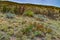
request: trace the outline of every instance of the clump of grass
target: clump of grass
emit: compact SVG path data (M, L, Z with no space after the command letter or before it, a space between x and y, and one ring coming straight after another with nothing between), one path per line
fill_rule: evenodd
M2 31L6 31L5 32L8 30L8 26L4 24L1 24L0 26L0 30Z
M14 34L14 30L12 29L8 29L7 34L12 35Z
M0 32L0 40L10 40L10 36L6 34L5 34L2 32Z

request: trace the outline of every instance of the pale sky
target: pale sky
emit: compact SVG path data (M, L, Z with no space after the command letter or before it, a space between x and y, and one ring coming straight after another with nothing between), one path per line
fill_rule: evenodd
M60 7L60 0L9 0L12 1L22 3L27 3L38 4L48 5Z

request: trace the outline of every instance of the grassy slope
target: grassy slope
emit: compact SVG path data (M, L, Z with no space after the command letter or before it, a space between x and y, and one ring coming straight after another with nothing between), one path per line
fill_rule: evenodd
M60 8L57 7L53 7L54 6L32 5L32 4L19 4L19 3L14 3L14 2L6 2L4 1L4 2L2 2L0 1L0 4L4 6L1 7L5 6L7 7L10 8L10 12L11 10L13 11L12 13L9 13L9 12L8 13L4 13L2 12L0 13L0 40L12 40L13 37L13 40L35 40L36 39L37 40L37 39L40 39L43 40L44 39L44 40L59 40L60 39L60 20L56 19L56 17L60 18L59 14L60 15ZM20 14L19 16L15 14L14 14L14 11L12 9L16 6L18 7L17 10L19 10L19 11L17 11L17 14ZM23 10L24 10L24 13L21 15L20 11L21 12L21 10L22 10L23 13ZM22 8L19 9L19 7L24 7L24 9L22 10ZM24 13L28 13L28 15L25 15ZM7 9L5 9L6 11ZM49 12L47 12L49 10ZM57 14L58 16L56 16ZM54 17L55 19L53 19ZM28 11L28 10L30 10ZM31 11L31 10L33 10ZM44 12L44 11L46 11ZM58 13L56 14L56 13ZM50 14L48 15L48 14ZM1 9L2 9L2 8ZM4 9L4 8L3 8ZM14 10L15 10L15 9ZM21 10L20 9L21 9ZM36 14L37 13L37 14ZM55 16L54 15L55 15Z

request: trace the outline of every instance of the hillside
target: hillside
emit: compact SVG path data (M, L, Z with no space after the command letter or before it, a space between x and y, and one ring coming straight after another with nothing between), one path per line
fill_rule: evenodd
M5 9L5 11L14 13L19 15L24 13L26 10L30 10L34 12L36 14L42 14L52 18L52 19L56 19L52 17L58 17L60 14L60 8L52 6L39 5L28 4L24 4L20 3L22 4L11 2L5 1L1 1L3 2L0 2L0 9L2 12L4 6L6 10L7 9L6 11ZM5 12L4 11L4 13L5 13ZM57 16L54 16L55 15Z
M53 6L41 5L30 4L26 3L27 4L22 3L18 3L7 1L0 1L0 40L60 40L60 8L58 7Z

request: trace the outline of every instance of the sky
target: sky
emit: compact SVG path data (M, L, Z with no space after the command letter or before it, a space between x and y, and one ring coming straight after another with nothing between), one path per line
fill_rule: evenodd
M37 4L41 5L39 4L44 5L48 5L60 7L60 0L9 0L12 1L22 3L28 3Z

